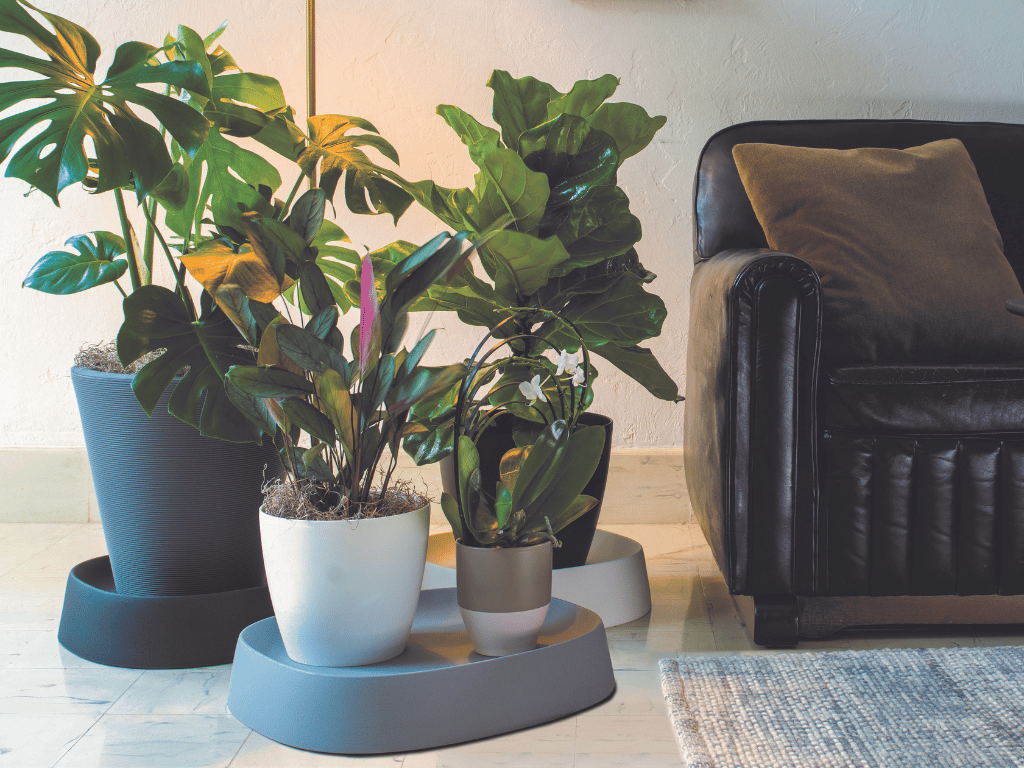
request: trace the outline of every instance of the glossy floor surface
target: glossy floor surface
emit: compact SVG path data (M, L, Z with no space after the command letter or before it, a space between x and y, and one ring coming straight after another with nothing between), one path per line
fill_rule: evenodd
M732 600L696 525L624 525L605 528L641 542L646 552L654 608L647 617L607 631L618 689L609 700L575 716L513 734L437 750L371 757L351 757L306 753L271 742L237 722L226 709L230 666L174 671L138 671L104 667L79 659L59 646L56 637L67 571L76 563L106 552L99 524L0 524L0 766L49 767L122 766L126 768L279 766L283 768L356 765L413 768L615 768L658 768L681 765L664 707L657 671L658 659L681 654L766 653L752 644L749 632L749 604ZM1024 638L962 628L939 634L923 632L847 632L827 641L800 644L802 652L844 648L932 646L1021 643Z

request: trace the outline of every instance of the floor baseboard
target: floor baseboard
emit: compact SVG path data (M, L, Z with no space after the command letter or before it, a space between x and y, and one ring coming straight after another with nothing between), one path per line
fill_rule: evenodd
M0 448L0 522L80 523L100 520L85 449ZM683 473L683 455L681 450L631 451L612 451L608 483L600 520L606 524L661 523L684 523L693 521ZM435 501L439 501L441 492L440 474L436 466L416 467L408 456L402 453L398 473L424 488Z

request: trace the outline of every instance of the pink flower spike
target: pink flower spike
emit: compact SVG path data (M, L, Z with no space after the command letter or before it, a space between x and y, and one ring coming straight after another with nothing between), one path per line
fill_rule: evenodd
M368 254L363 261L360 279L360 287L361 291L360 308L359 355L361 373L365 373L368 363L367 359L371 344L373 326L377 321L379 310L378 300L373 269L370 258Z

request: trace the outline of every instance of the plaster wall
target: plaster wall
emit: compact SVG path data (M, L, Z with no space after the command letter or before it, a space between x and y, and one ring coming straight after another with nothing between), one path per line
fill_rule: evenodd
M433 112L438 103L454 103L481 119L490 115L490 91L483 86L494 67L539 77L564 91L576 80L614 73L623 81L614 99L634 101L669 120L650 147L625 165L619 178L644 229L638 248L645 266L660 275L652 286L669 307L664 333L649 345L681 386L684 378L692 234L690 194L697 153L710 135L728 124L751 119L899 117L1022 122L1024 61L1019 38L1024 25L1024 6L1016 0L847 0L520 0L511 4L453 0L318 0L318 110L368 117L398 149L406 178L431 178L449 188L470 184L474 169L458 139ZM0 181L0 448L83 446L68 368L80 344L114 338L120 322L120 297L110 285L71 297L53 297L19 287L35 260L74 234L99 229L118 230L112 199L68 189L59 209L16 179ZM39 0L39 5L87 27L104 47L98 71L104 72L118 43L134 38L157 43L180 22L204 33L229 20L222 43L244 67L278 77L297 112L304 113L304 0ZM615 418L617 449L671 449L681 445L684 406L658 402L606 363L601 368L595 408ZM388 220L342 215L340 222L356 242L376 247L397 238L423 241L440 229L432 217L413 208L394 231ZM464 330L453 316L435 315L430 322L446 329L433 349L433 359L464 356L478 340L478 330Z

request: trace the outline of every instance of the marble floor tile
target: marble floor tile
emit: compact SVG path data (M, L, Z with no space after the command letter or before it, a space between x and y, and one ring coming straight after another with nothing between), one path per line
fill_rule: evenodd
M39 642L47 635L56 634L43 630L10 630L0 629L0 654L19 654L24 652L30 647ZM6 612L6 604L4 608L0 613Z
M0 654L0 669L1 669L7 666L19 656L11 654L7 655Z
M142 673L135 670L125 670L106 667L95 669L14 669L9 666L0 670L0 714L64 715L86 715L101 716L122 695Z
M610 698L578 714L577 719L589 718L667 716L667 710L661 688L660 674L657 669L643 670L619 670L614 671L616 690Z
M561 753L552 753L510 752L481 754L477 752L459 751L457 747L448 750L411 753L405 757L401 768L575 768L575 757L572 751Z
M402 768L406 755L350 756L327 754L303 751L277 743L253 731L246 740L230 764L230 768L342 768L346 766L362 768Z
M16 669L72 669L76 668L87 669L108 669L108 667L81 658L62 647L58 641L56 631L48 631L31 633L37 636L34 640L21 648L18 657L10 666Z
M577 721L575 750L579 754L627 754L631 755L652 754L678 754L675 737L667 716L648 716L578 717Z
M215 715L228 715L227 701L230 678L230 666L183 670L146 670L108 710L109 714L161 715L166 714L179 715L192 714Z
M187 765L202 768L227 768L251 731L229 715L105 715L55 764L57 768L182 768Z
M22 544L27 546L44 548L88 524L81 523L0 523L0 545L11 544Z
M76 714L56 718L49 715L31 715L5 714L0 719L0 768L47 768L55 764L92 727L96 720L95 716Z

